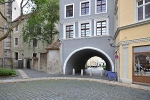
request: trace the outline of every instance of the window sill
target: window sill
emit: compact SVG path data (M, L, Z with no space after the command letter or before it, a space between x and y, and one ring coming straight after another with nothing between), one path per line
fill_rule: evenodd
M75 17L73 16L71 17L65 17L65 19L70 19Z

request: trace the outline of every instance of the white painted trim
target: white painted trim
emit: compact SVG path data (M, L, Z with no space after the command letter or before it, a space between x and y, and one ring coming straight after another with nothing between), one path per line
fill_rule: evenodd
M91 14L91 0L83 0L85 1L81 1L80 4L79 15L82 16L87 16ZM83 15L81 15L81 3L85 3L83 2L89 2L89 14Z
M95 0L95 14L101 14L106 13L107 13L107 0L106 1L106 12L100 12L98 13L97 10L97 0Z
M80 48L73 51L66 59L63 66L63 73L66 74L65 69L66 69L66 65L71 56L77 52L81 50L89 49L98 51L99 52L103 54L107 57L110 62L112 67L112 71L114 71L114 66L113 62L109 56L103 51L97 48L91 47L82 47L84 48Z
M106 20L106 34L105 35L109 35L109 18L102 18L100 19L94 19L94 36L98 36L96 34L96 27L97 29L96 22L98 21L102 21ZM103 35L99 35L102 36L103 36Z
M78 31L79 29L78 33L78 37L81 38L81 24L85 23L89 23L89 26L90 30L89 28L90 35L89 33L90 36L89 37L93 36L92 35L92 25L91 20L82 20L84 21L79 21L78 24ZM83 38L83 37L82 36L82 38Z
M73 25L73 37L74 39L75 37L75 22L71 22L73 23L67 23L63 24L63 39L66 39L66 26L69 25ZM67 38L69 39L73 39L71 38Z
M64 18L66 19L70 18L74 18L74 3L70 3L72 4L66 4L64 7ZM69 5L73 5L73 16L71 17L66 17L66 6L71 6Z

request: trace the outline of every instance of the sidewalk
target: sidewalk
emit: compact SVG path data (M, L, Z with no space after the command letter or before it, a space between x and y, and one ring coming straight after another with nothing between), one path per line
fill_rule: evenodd
M0 79L0 84L5 83L23 82L31 81L44 80L52 80L50 79L57 80L61 80L59 79L64 80L85 80L90 81L103 83L108 84L114 85L123 86L127 87L140 89L150 91L150 86L139 85L135 84L127 84L118 82L110 81L107 80L105 76L103 79L98 77L94 77L86 76L81 77L80 75L72 76L74 75L54 75L48 74L44 72L41 72L33 70L22 70L21 69L17 70L17 71L19 75L20 76L15 77L17 78L12 78Z

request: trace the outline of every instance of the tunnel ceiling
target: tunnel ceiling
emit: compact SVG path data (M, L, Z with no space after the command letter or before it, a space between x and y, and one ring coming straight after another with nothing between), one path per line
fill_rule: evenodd
M66 70L65 68L67 74L68 73L72 73L72 69L74 69L77 71L75 72L80 72L82 68L83 70L85 67L86 62L92 57L95 56L97 56L101 58L105 61L107 66L106 65L107 69L107 70L111 70L111 64L107 57L102 53L98 51L90 49L86 49L78 51L71 56L68 61L66 65Z

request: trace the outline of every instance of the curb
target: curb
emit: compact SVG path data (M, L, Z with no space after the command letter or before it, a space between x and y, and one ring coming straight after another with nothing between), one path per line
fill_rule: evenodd
M47 80L61 80L59 79L66 80L84 80L94 82L98 82L108 84L120 86L124 86L125 87L139 89L143 90L150 91L150 87L149 86L145 86L134 84L130 84L115 82L106 80L98 79L83 78L78 78L64 77L44 77L40 78L32 78L22 79L8 80L0 80L0 84L11 83L25 82L32 81Z

